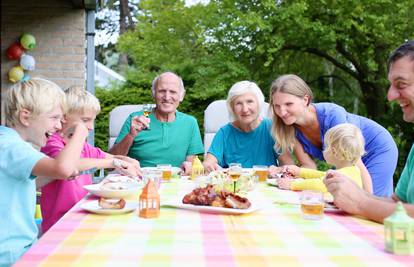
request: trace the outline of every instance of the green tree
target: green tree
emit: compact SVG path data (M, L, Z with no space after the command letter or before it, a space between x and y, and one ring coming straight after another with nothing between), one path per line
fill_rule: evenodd
M404 41L414 37L414 26L411 16L414 9L414 1L410 0L351 0L347 1L325 0L292 0L288 1L260 0L212 0L206 5L185 6L184 1L176 0L142 0L139 4L135 29L127 32L120 37L117 48L132 59L131 67L127 75L128 81L124 88L149 88L152 78L161 71L170 70L177 72L183 77L187 92L185 100L180 107L181 110L196 115L201 123L203 110L213 100L225 97L228 90L233 83L240 80L255 80L265 92L274 78L285 73L296 73L307 81L314 90L317 101L333 101L345 106L349 110L370 117L383 124L391 132L398 143L403 162L413 135L412 127L400 121L402 117L399 107L386 101L387 77L386 61L388 53Z

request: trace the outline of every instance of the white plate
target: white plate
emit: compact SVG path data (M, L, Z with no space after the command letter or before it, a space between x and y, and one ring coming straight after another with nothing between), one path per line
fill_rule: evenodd
M140 183L134 182L132 183L129 182L125 183L118 183L116 184L121 184L127 189L117 190L102 189L102 183L89 185L84 185L83 188L93 194L100 197L109 198L122 198L130 195L137 194L138 194L139 189L143 188L143 183Z
M133 178L126 176L118 174L108 174L102 181L118 182L125 183L135 183L139 182L139 179L137 178Z
M83 203L80 207L85 210L92 213L101 214L122 214L131 212L137 209L138 207L138 202L133 202L135 201L128 202L127 200L125 207L122 209L105 209L99 206L98 201L99 200L95 200L89 202Z
M260 207L254 202L250 200L251 204L251 206L247 209L238 209L226 208L218 207L206 206L202 206L190 204L183 204L182 202L182 198L174 200L168 201L164 203L162 203L162 206L174 207L174 208L190 210L197 211L205 213L222 214L227 214L234 215L247 214L256 211L260 209Z
M181 168L177 167L171 167L172 175L177 175L182 171ZM156 167L143 167L140 169L145 170L155 170L158 168Z
M277 179L273 178L274 179L267 179L266 181L268 185L275 186L277 187L278 186L277 183Z

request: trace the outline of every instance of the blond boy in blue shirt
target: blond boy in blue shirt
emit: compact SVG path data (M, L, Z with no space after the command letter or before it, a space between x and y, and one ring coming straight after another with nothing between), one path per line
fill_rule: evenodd
M5 102L6 126L0 126L0 187L2 191L0 195L0 266L9 266L18 260L22 255L37 239L38 231L34 217L36 201L36 189L35 178L39 176L44 177L61 177L66 180L78 172L76 166L85 139L89 132L83 123L76 124L64 134L71 135L70 141L57 158L50 158L37 150L33 146L40 147L45 146L48 136L61 129L61 122L65 100L64 92L54 83L45 79L34 78L26 82L18 83L6 91Z

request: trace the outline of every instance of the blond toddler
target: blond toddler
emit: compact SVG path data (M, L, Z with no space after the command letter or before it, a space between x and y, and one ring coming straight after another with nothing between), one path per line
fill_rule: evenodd
M359 128L352 124L348 123L344 123L342 124L338 124L327 131L324 137L324 143L325 147L323 153L324 158L327 163L336 167L337 171L345 175L354 181L359 186L368 192L372 192L372 180L363 180L360 170L355 164L365 153L364 147L365 145L364 139ZM285 172L296 178L280 178L278 181L278 188L296 190L316 190L324 192L328 192L323 182L326 172L305 168L303 168L293 165L282 166L284 172ZM299 177L303 179L296 179Z

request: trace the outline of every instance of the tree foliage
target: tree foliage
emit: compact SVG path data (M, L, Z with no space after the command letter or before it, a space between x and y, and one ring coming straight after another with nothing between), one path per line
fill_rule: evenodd
M354 111L380 122L391 132L399 145L402 165L412 140L412 127L401 121L401 112L398 106L386 103L387 75L386 60L390 52L404 41L414 37L414 26L412 16L413 0L351 0L347 1L325 0L212 0L206 5L185 6L184 1L176 0L142 0L139 4L135 29L127 32L120 37L117 48L132 59L132 65L127 75L129 82L115 93L128 92L129 88L149 88L152 78L161 71L173 70L183 77L187 92L184 102L180 106L180 110L194 114L201 125L203 112L207 105L215 99L224 98L231 85L240 80L255 80L266 94L272 80L281 74L290 73L298 74L313 88L317 101L332 101L343 105L350 111Z

